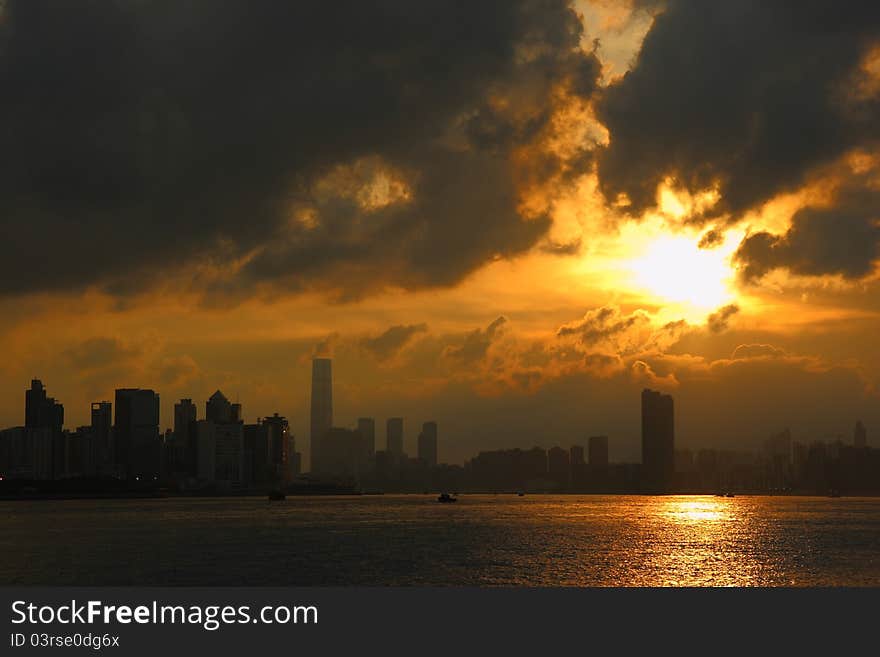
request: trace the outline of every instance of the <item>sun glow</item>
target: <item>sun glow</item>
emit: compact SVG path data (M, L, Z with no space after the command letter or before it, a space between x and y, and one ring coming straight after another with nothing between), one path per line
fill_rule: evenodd
M734 273L730 260L732 252L736 247L737 241L728 239L721 246L711 249L699 249L697 239L681 235L662 235L647 244L641 253L627 263L632 274L634 285L661 300L688 305L696 311L709 311L732 301L734 294L732 288Z

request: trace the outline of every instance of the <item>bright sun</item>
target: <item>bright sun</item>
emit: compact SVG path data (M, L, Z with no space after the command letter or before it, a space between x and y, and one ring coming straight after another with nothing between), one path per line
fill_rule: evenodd
M636 286L666 301L688 304L696 310L710 310L730 302L733 297L731 285L734 273L730 263L730 255L737 242L729 240L720 247L712 249L701 249L694 240L685 236L666 235L648 243L644 251L628 263Z

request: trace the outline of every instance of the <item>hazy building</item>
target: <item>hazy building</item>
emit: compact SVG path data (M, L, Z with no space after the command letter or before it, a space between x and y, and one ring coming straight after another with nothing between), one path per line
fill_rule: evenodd
M438 460L438 428L437 423L433 421L429 421L424 423L417 442L417 451L418 457L426 465L430 468L436 467Z
M365 451L363 447L363 437L359 431L350 429L334 427L327 432L322 440L320 461L322 469L320 473L343 479L352 479L356 481L364 474L366 464L364 462Z
M375 420L372 418L359 418L357 422L357 429L360 432L364 442L364 446L368 459L372 462L375 457Z
M558 488L567 488L569 484L570 470L570 465L569 452L558 446L554 446L547 452L548 470L548 477L555 483Z
M386 423L386 450L391 458L402 459L404 455L403 444L403 418L397 417L395 418L389 418Z
M465 464L465 472L471 486L476 490L501 491L532 490L541 490L547 487L548 459L547 453L543 448L536 447L529 450L515 449L481 452Z
M859 420L856 424L854 430L854 446L857 448L863 448L867 447L867 434L866 429L863 423Z
M607 436L593 436L588 439L588 461L591 468L607 468L609 464L609 444Z
M569 450L570 470L570 484L571 488L579 490L583 489L586 485L586 478L587 467L585 461L585 451L583 445L572 445Z
M782 431L769 437L764 442L763 447L765 486L770 489L784 489L790 486L792 475L792 439L790 430L787 428Z
M199 479L225 487L234 488L240 486L244 481L244 450L243 425L239 422L218 423L206 420L196 422L196 429L198 449L198 460L197 473Z
M673 400L671 396L645 388L641 395L642 417L642 469L643 489L652 492L668 492L673 487L675 469L674 426Z
M158 478L160 467L159 415L160 397L151 389L117 389L115 393L115 414L114 433L117 461L122 465L127 476L139 480L153 480Z
M320 471L320 445L323 438L333 425L332 388L332 378L331 359L325 358L314 358L312 362L312 369L310 423L310 451L311 471Z

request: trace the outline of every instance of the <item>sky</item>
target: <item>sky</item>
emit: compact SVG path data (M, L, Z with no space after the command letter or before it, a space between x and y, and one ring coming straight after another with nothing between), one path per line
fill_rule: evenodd
M23 423L24 390L36 376L64 406L67 427L88 423L89 402L112 398L115 387L153 387L161 396L162 427L171 426L174 400L191 397L200 407L216 388L242 404L246 422L277 411L287 417L307 460L310 360L316 355L333 357L335 423L351 427L360 416L376 417L381 448L386 417L405 417L405 449L412 454L422 421L439 421L440 460L458 464L483 449L583 444L590 435L608 434L612 460L639 460L639 391L647 386L675 396L677 446L749 449L787 426L797 441L850 439L857 418L867 424L869 444L880 445L880 6L870 3L667 0L545 0L295 3L191 0L87 1L7 0L0 2L0 341L0 427Z

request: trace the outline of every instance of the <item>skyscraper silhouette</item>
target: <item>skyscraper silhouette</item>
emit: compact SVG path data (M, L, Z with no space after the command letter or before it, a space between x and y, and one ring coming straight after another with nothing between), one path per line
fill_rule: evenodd
M129 478L151 481L158 477L160 466L159 415L160 396L152 390L144 389L117 389L115 393L115 425L114 429L117 460L125 469Z
M397 417L395 418L389 418L386 423L386 450L392 458L398 460L402 458L403 454L403 418Z
M332 395L332 381L331 358L314 358L312 368L311 407L310 422L310 452L311 470L315 472L320 471L320 455L321 441L333 424Z
M593 468L607 468L609 464L609 445L607 436L591 436L588 440L588 459L589 465Z
M57 433L62 431L64 416L64 410L63 405L57 402L54 398L48 397L42 382L38 379L33 379L30 387L25 394L25 428L48 428Z
M859 420L855 425L854 434L854 446L857 448L865 448L867 445L867 434L866 429L863 423Z
M363 439L363 444L366 456L370 463L375 457L375 420L372 418L359 418L357 422L357 427Z
M108 401L91 403L92 458L99 473L106 474L110 471L110 467L114 460L114 454L112 436L112 404Z
M643 488L649 492L667 492L672 489L675 469L674 440L674 414L672 397L649 389L644 389L642 393L642 450Z
M436 467L438 460L438 434L436 422L430 421L423 424L422 430L418 437L418 458L422 460L428 467Z

